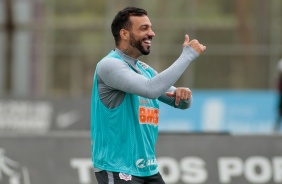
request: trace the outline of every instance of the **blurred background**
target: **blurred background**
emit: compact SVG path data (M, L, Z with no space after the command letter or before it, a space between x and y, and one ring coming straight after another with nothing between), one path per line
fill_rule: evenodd
M144 8L148 11L156 36L154 40L151 55L139 59L146 62L159 71L164 70L180 55L184 34L188 33L191 39L197 39L209 47L204 55L191 65L176 85L182 85L197 89L241 89L245 90L260 89L273 89L277 63L281 57L281 44L282 40L281 31L282 3L278 0L265 1L261 0L233 0L229 1L221 0L180 0L175 2L167 1L158 2L124 0L120 1L84 0L70 2L66 0L0 0L0 23L1 65L0 92L5 95L30 96L89 96L91 92L93 71L97 62L115 46L110 30L110 25L114 15L125 6L132 5Z
M129 5L138 6L144 8L148 11L156 36L154 40L151 55L139 59L146 62L159 71L164 70L180 55L184 34L188 33L191 39L197 39L209 47L204 55L191 65L176 85L182 85L197 89L263 90L274 89L275 72L278 60L282 57L281 52L282 32L281 28L282 4L279 0L266 1L262 0L232 0L228 1L222 0L203 0L153 1L119 0L115 1L89 0L72 1L62 0L0 0L0 22L1 68L0 93L4 95L27 96L89 96L91 92L93 71L97 62L114 47L113 38L110 31L110 26L113 16L122 8Z
M153 26L153 30L156 34L153 40L150 55L138 58L147 63L159 72L163 71L177 59L182 50L182 44L186 33L193 39L197 39L202 43L207 46L207 50L191 64L174 86L188 86L193 91L193 105L188 111L180 111L161 104L160 124L159 128L161 133L172 133L178 135L185 133L199 133L203 136L210 133L219 135L223 134L243 136L264 136L258 138L271 147L262 147L272 151L261 154L272 160L272 155L281 154L281 145L268 138L280 138L281 127L275 130L274 126L278 118L279 106L279 61L282 57L282 0L179 0L175 1L163 0L148 1L126 0L81 0L77 1L63 0L0 0L0 135L3 142L0 141L0 155L10 149L11 157L24 161L23 157L18 157L12 145L23 143L10 138L18 136L22 142L22 136L38 134L48 137L39 141L47 141L51 138L55 143L63 130L65 136L80 136L88 140L90 104L93 76L97 62L115 47L114 40L110 30L111 21L117 12L127 6L136 6L146 9ZM252 176L235 181L227 177L211 180L217 183L263 183L282 183L282 163L280 159L275 168L268 181L266 175L262 176L254 172ZM13 184L26 183L33 183L28 176L24 175L26 179ZM83 178L79 183L90 183L89 178ZM73 168L79 168L74 160ZM10 180L3 180L5 184L10 184ZM186 180L175 179L180 183ZM18 172L27 173L24 169ZM233 173L236 178L240 174ZM53 183L60 182L54 179ZM208 182L201 179L202 183ZM255 143L251 142L249 147Z
M0 0L0 95L4 98L46 98L58 100L68 98L67 102L74 99L83 98L87 102L91 95L92 81L96 63L111 50L115 48L113 36L110 31L111 22L117 11L127 6L138 6L147 10L156 35L153 41L152 51L149 56L139 58L160 72L163 71L175 61L181 52L181 47L186 33L193 39L197 39L208 47L206 52L193 62L174 86L188 86L193 92L194 99L193 108L188 112L177 115L179 126L171 125L167 120L172 117L175 111L167 107L163 107L162 119L166 120L160 126L160 130L208 131L215 130L234 132L253 132L271 133L277 117L277 103L278 62L282 57L282 2L278 0L265 1L261 0L179 0L175 2L166 0L158 1L116 0L117 1L87 0L74 1L60 0ZM3 109L1 114L8 114ZM239 127L240 122L245 125ZM84 122L87 127L89 122Z

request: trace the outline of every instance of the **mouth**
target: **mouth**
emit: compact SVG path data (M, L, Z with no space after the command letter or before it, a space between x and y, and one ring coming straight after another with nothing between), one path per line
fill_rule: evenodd
M145 45L150 46L151 46L151 39L144 39L143 42Z

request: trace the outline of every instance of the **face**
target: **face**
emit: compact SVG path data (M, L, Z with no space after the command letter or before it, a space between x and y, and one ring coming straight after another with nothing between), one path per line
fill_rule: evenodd
M129 32L130 37L129 40L129 45L136 54L137 56L144 55L148 55L150 52L151 43L152 39L155 35L155 34L152 30L152 25L148 17L146 16L139 17L137 16L131 16L130 19L132 26Z

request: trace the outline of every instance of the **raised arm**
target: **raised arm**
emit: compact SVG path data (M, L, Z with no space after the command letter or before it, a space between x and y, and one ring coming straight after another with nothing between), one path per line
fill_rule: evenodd
M196 40L189 41L189 37L190 36L186 35L183 45L183 50L180 56L172 65L162 72L149 79L137 73L130 69L128 65L124 62L118 59L111 58L105 59L101 61L98 67L98 74L99 76L105 84L112 88L129 93L153 99L157 98L163 94L176 82L186 69L191 62L199 56L206 48Z
M162 72L153 77L154 78L149 79L137 73L130 69L126 63L120 60L111 58L106 59L100 62L98 69L98 74L105 84L115 89L126 92L153 99L157 98L166 92L179 78L183 73L190 63L199 55L194 49L189 46L185 46L182 53L178 59L168 68Z

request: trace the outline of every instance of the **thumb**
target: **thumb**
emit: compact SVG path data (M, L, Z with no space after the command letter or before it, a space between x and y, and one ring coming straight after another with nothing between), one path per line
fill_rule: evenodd
M183 42L183 47L189 44L190 39L189 38L188 34L186 34L185 37L184 44Z
M175 92L166 92L166 95L170 97L175 97Z

